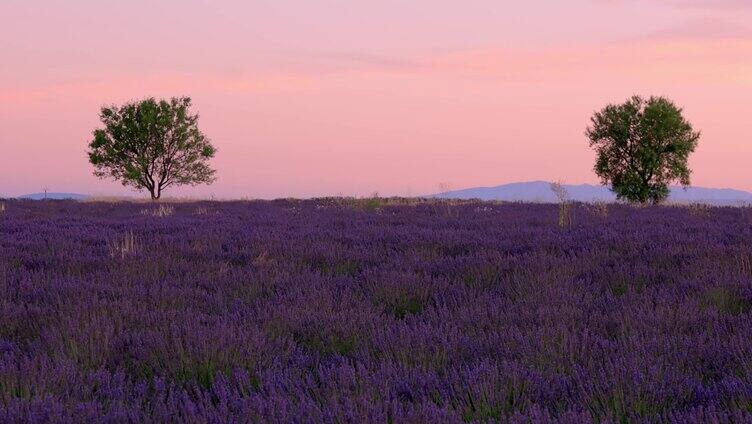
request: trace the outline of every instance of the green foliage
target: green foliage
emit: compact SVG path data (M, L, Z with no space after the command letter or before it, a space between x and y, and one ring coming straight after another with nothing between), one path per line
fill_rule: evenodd
M398 319L405 319L407 316L420 314L425 308L429 298L425 295L420 293L413 293L402 287L391 289L382 289L376 297L376 303L383 306L386 311Z
M525 383L514 383L510 382L506 387L499 387L500 393L495 393L493 397L487 393L483 392L475 394L470 391L466 392L466 398L461 404L460 408L464 422L476 422L481 423L506 421L512 415L516 412L524 410L525 406L525 397L527 389Z
M598 153L594 170L604 184L610 184L617 198L634 202L656 204L666 199L669 193L668 184L677 181L686 187L690 184L690 170L687 163L688 157L696 148L700 135L682 115L682 110L669 100L662 97L651 97L646 100L638 96L634 96L623 104L607 106L591 118L591 125L586 131L591 147Z
M487 396L484 394L474 399L472 392L467 392L467 400L462 412L463 421L467 423L476 422L498 422L502 416L502 408L498 405L496 405L489 401Z
M588 408L592 417L595 422L611 422L627 424L633 422L655 422L657 416L671 406L664 404L657 404L651 398L647 397L640 393L635 393L629 394L621 387L617 386L607 391L597 393L588 399Z
M352 357L361 346L363 342L363 335L355 333L349 329L335 328L320 321L292 322L275 318L268 321L264 326L266 334L272 339L278 340L290 337L298 345L308 350L319 353L324 356L339 355L345 357Z
M294 341L304 347L318 352L323 355L331 355L336 354L345 357L350 357L355 353L359 346L360 341L356 335L345 335L334 331L328 333L298 332L293 334Z
M94 139L90 142L88 154L90 162L95 166L94 176L119 180L125 185L150 191L152 199L158 199L165 188L176 185L195 185L214 182L215 171L208 166L208 159L214 157L216 151L208 138L197 128L198 115L189 113L191 99L187 97L156 101L153 97L119 106L102 107L100 119L105 127L94 130Z
M463 281L468 287L479 288L485 290L498 285L502 276L501 270L494 264L487 264L479 266L475 265L469 267L463 276Z
M645 275L638 273L633 276L617 275L609 276L604 282L604 289L613 295L619 297L631 293L641 294L648 287L649 282Z
M210 359L204 359L202 360L191 360L181 364L181 366L175 370L172 376L179 383L184 386L195 384L204 389L211 389L217 377L222 374L227 378L232 374L227 366L222 367L216 362Z
M361 271L361 266L357 261L344 259L343 260L323 257L316 257L305 260L311 268L320 272L325 275L344 276L352 276Z
M371 197L373 198L366 199L363 203L363 209L370 212L374 212L378 210L381 204L380 199L375 197Z
M749 301L740 296L730 289L725 287L715 287L707 291L703 299L703 304L712 308L723 314L736 315L748 312L752 307Z
M415 315L421 312L424 307L423 301L417 297L405 295L401 295L394 299L394 303L388 306L394 316L399 319L403 319L409 315Z

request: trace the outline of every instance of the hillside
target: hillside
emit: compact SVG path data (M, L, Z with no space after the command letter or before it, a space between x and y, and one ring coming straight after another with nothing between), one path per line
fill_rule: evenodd
M550 183L541 181L505 184L493 187L479 187L450 191L433 195L432 197L452 199L471 199L514 201L535 202L556 202L557 200L550 188ZM671 187L669 202L688 203L694 202L718 205L735 205L741 203L752 203L752 194L744 191L729 189L721 189L698 187L690 187L686 189L679 187ZM583 202L602 201L615 202L615 196L608 187L585 184L579 185L565 185L571 200Z
M48 199L51 200L84 200L90 196L87 195L75 193L51 192L46 193L35 193L18 196L19 199L40 200Z

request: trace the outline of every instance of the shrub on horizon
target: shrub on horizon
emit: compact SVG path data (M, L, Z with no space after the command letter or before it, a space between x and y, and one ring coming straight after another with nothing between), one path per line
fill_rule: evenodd
M174 212L174 207L167 205L161 204L156 208L151 208L143 209L141 212L142 215L147 215L157 217L164 217L172 215Z
M568 192L562 183L557 181L550 183L550 187L559 202L559 215L558 224L561 229L571 224L570 207L571 200L570 202Z
M604 219L608 217L609 210L609 206L607 202L600 200L594 200L593 202L587 205L587 210L592 214L596 216Z
M709 217L711 209L709 205L699 202L691 202L687 207L690 213L695 216L702 217Z

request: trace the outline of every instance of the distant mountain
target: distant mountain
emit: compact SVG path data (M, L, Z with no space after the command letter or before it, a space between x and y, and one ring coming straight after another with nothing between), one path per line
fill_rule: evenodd
M89 196L83 194L71 193L47 192L49 193L36 193L19 196L17 198L21 199L38 200L50 199L51 200L62 200L66 199L77 200L86 200Z
M549 182L540 181L505 184L493 187L483 187L463 189L436 194L429 197L453 199L472 199L535 202L556 202L557 199L551 190ZM752 193L731 189L721 189L697 187L690 187L686 189L679 187L672 187L668 202L687 203L694 202L721 205L733 205L743 203L752 203ZM616 200L615 196L608 187L599 185L582 184L578 185L564 185L571 200L583 202L602 201L612 202Z

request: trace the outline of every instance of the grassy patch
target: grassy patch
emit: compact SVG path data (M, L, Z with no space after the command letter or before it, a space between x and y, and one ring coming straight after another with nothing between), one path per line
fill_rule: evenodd
M294 333L293 337L298 344L308 349L319 352L321 354L327 356L335 354L345 357L351 357L359 346L359 338L355 335L346 335L334 333L324 334L306 334Z
M469 391L467 394L467 401L462 411L463 422L487 422L491 420L495 422L498 422L502 416L502 408L498 405L491 403L484 394L478 397L474 397Z
M216 378L221 374L227 378L230 374L229 366L221 366L211 359L204 359L202 360L185 362L172 374L175 381L184 385L189 385L193 383L204 389L211 389Z
M311 258L307 261L310 267L324 275L341 276L345 276L349 277L358 274L361 270L361 265L354 260L346 259Z
M587 405L591 415L596 422L609 422L628 423L645 420L652 423L668 406L657 404L649 399L639 395L635 397L627 396L622 388L614 388L606 393L600 394L590 399Z
M486 264L486 265L470 267L465 273L463 277L462 277L464 284L470 287L482 289L487 289L497 285L501 282L502 273L498 266L491 264Z
M742 297L729 288L725 287L716 287L708 290L704 293L703 300L703 306L712 308L721 313L725 314L736 315L748 312L752 306L750 300Z
M351 357L361 345L361 340L359 335L331 328L319 323L315 325L305 327L277 319L268 322L265 326L266 333L273 339L282 339L288 337L292 339L296 344L310 351L317 352L324 356L328 356L336 354L345 357Z
M630 279L622 275L614 275L605 281L605 289L615 296L620 297L632 291L636 293L642 293L647 285L647 281L645 277L640 276Z
M486 393L474 394L468 390L466 397L460 406L460 411L464 422L499 422L518 411L523 411L526 405L525 398L527 388L524 382L517 384L510 384L500 397L491 397Z
M373 297L373 304L378 307L382 307L386 313L393 316L398 319L404 319L409 316L420 314L428 305L430 301L430 297L427 291L419 290L415 287L401 286L388 286L381 285L377 290Z
M410 315L416 315L422 312L427 304L426 299L418 295L410 294L405 291L398 291L397 293L386 296L382 301L382 303L386 311L398 319L403 319Z

